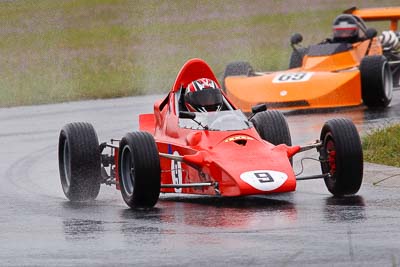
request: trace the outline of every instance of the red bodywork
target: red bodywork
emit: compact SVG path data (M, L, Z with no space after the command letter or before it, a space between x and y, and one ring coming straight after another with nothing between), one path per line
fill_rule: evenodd
M161 171L161 192L168 193L183 193L231 196L250 195L294 191L296 187L296 178L289 160L301 148L297 146L289 147L283 144L276 146L264 141L259 135L254 127L243 130L216 131L212 130L198 130L179 127L179 116L177 94L190 82L199 78L208 78L218 82L210 67L203 61L199 59L192 59L183 66L177 77L174 85L166 98L154 103L154 114L141 114L139 118L140 130L150 132L154 137L160 153L183 156L183 161L177 161L160 155ZM179 184L202 183L211 182L213 186L178 188L164 188L164 184ZM226 99L231 105L235 109L233 105Z

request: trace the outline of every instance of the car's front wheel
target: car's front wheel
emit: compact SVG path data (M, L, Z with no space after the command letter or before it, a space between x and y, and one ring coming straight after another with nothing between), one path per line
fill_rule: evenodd
M95 199L99 193L101 181L101 156L97 134L91 124L82 122L77 122L75 123L70 123L64 126L61 131L59 137L58 155L60 179L65 196L72 201L85 201Z
M227 65L225 69L222 81L223 81L223 90L226 91L225 80L227 77L232 76L253 76L254 74L254 70L252 66L248 62L244 61L238 61L236 62L232 62Z
M260 112L256 114L250 119L261 138L275 145L284 144L291 146L292 142L291 141L291 137L289 128L285 117L280 111L276 110L268 110L266 111Z
M362 59L360 66L362 97L364 104L370 108L387 107L390 103L392 99L393 91L393 78L389 64L387 59L383 56L373 55L375 56L367 56Z
M146 132L132 132L125 135L120 142L119 149L119 162L118 171L120 179L120 185L122 197L128 206L132 208L149 208L154 206L157 202L159 198L161 181L161 176L160 163L157 146L152 135Z
M363 156L360 138L356 128L350 120L341 118L342 119L333 119L326 122L321 131L320 139L323 143L322 147L320 150L320 156L322 173L330 175L324 179L328 190L334 195L337 196L349 195L357 193L361 186L363 174Z

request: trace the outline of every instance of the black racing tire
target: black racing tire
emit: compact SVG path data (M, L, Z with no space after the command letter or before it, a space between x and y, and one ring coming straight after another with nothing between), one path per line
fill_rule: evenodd
M223 85L222 89L226 92L225 82L225 78L231 76L253 76L254 74L254 70L250 63L243 61L239 61L235 62L232 62L227 65L225 69L222 81Z
M266 111L260 112L256 114L250 119L261 138L275 145L284 144L291 146L292 144L290 132L287 121L281 111L275 110L268 110Z
M308 50L308 48L297 48L297 49L292 51L290 58L289 65L289 69L301 67L302 65L303 59L306 54L307 54Z
M359 70L360 70L361 80L362 99L365 105L370 108L382 108L387 107L390 103L392 99L393 91L393 79L390 67L387 60L384 56L376 55L371 56L367 56L362 59Z
M101 182L101 155L98 138L95 130L91 124L83 122L73 122L65 125L62 129L59 136L58 154L60 178L63 190L66 197L71 201L84 201L93 200L98 196Z
M328 190L335 196L340 196L356 194L361 187L363 175L363 153L360 138L356 128L351 120L342 118L336 119L328 120L324 125L321 131L320 141L324 142L320 151L321 169L323 174L330 173L329 177L324 178L324 180Z
M160 161L156 143L152 135L146 132L135 132L127 133L120 142L119 149L119 163L118 169L121 193L124 200L127 205L132 208L149 208L154 207L158 200L160 195L161 177Z

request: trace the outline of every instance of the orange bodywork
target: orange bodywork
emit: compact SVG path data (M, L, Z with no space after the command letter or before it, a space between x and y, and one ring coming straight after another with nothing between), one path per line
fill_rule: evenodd
M400 20L400 7L387 7L383 8L372 8L362 9L352 8L344 12L347 13L355 15L362 18L365 21L384 21L389 20L390 22L390 30L395 31L397 31L398 27L398 20Z
M225 86L228 97L240 108L245 112L250 112L252 106L262 103L266 103L268 107L276 109L294 109L321 108L353 106L362 104L361 95L361 86L360 75L358 67L362 58L367 52L370 40L353 44L353 48L348 51L327 56L306 56L303 60L303 66L299 68L269 73L261 73L261 75L249 77L245 76L233 76L225 78ZM368 54L382 54L382 49L377 41L373 39Z
M304 55L302 67L276 72L258 72L253 76L227 76L224 81L227 96L234 104L245 112L250 112L252 106L263 103L267 104L269 108L286 110L291 109L306 109L339 107L356 106L362 104L361 83L359 68L361 60L368 55L382 55L382 48L377 38L350 44L351 48L342 52L323 55ZM352 8L344 12L359 16L365 20L391 20L391 29L397 29L397 21L400 17L400 8L388 8L360 9Z

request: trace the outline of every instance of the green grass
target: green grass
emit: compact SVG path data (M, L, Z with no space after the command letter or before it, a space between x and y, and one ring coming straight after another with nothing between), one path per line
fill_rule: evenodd
M363 142L364 160L370 162L379 164L383 164L398 167L400 167L400 124L395 124L379 129L374 130L363 138Z
M0 1L0 57L2 64L0 68L0 103L1 107L59 102L83 99L105 98L168 92L179 70L184 62L193 57L204 58L220 79L228 62L239 60L249 61L256 70L275 70L287 68L290 53L289 38L293 32L303 33L305 46L330 36L332 18L349 6L348 1L307 1L303 0L271 1L257 0L253 1L235 0L216 1L206 0L201 2L180 0L171 1L151 0L71 0L65 1L43 0ZM396 5L397 1L364 0L351 3L363 7Z

